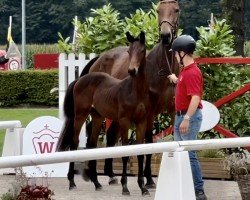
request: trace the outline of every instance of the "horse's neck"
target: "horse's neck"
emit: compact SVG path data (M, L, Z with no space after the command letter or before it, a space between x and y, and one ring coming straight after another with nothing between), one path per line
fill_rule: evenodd
M170 69L173 63L172 55L173 56L171 52L169 52L171 45L167 46L162 45L164 44L158 43L151 51L147 57L147 63L146 68L147 78L149 82L149 86L151 91L156 92L164 92L169 85L169 80L165 74L165 76L161 76L159 75L159 71L168 67L167 64L167 58L168 60L170 65Z
M140 65L138 73L135 77L131 77L132 79L132 86L135 90L136 92L137 90L137 94L141 96L145 96L145 94L148 90L148 81L146 77L146 57L141 64L141 67Z

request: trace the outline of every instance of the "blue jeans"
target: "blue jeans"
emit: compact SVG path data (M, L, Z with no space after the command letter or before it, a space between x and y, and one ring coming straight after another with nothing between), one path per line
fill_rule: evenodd
M197 139L197 135L199 131L201 125L202 119L202 114L200 109L197 109L197 110L193 116L190 119L188 131L188 133L184 134L180 133L179 129L180 125L183 120L184 115L180 115L180 116L175 115L174 135L174 140L177 141L195 140ZM202 175L199 160L198 162L196 151L189 151L189 156L191 167L194 184L195 192L202 191L205 189L203 187L204 183L202 179Z

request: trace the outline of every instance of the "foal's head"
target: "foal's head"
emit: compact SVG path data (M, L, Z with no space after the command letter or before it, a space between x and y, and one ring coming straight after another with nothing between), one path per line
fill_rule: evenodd
M139 36L136 38L135 38L128 32L126 33L127 39L130 43L128 52L130 60L130 64L128 69L128 73L132 76L134 76L138 73L139 69L142 65L144 65L146 54L145 35L144 31L143 33L142 31Z
M169 45L173 40L176 37L178 26L180 8L179 7L178 0L161 0L158 6L157 10L158 16L158 20L160 32L160 36L164 44Z

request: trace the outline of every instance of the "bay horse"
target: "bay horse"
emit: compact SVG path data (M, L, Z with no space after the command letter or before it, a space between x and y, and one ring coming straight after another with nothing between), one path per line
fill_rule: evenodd
M87 144L87 148L96 148L99 135L104 118L108 118L116 121L119 125L118 136L121 137L123 145L129 145L128 134L128 130L134 123L136 128L136 140L138 144L144 143L146 127L147 127L147 111L149 104L147 79L145 75L146 59L146 53L145 36L144 32L141 32L139 38L134 38L128 33L126 33L127 39L130 43L128 52L129 58L129 66L128 70L129 76L122 80L117 79L103 72L95 72L87 74L81 77L69 87L73 87L73 102L65 101L65 108L73 110L70 115L66 115L66 122L58 143L58 151L65 150L69 147L72 150L76 150L79 143L79 136L82 125L86 120L89 114L91 114L93 124L91 133L88 137ZM143 195L150 194L149 193L144 184L143 177L143 157L141 154L138 158L139 168L138 179L138 183ZM127 164L129 157L123 157L123 171L121 180L122 186L122 193L125 195L130 193L127 187ZM93 183L94 183L97 190L101 189L102 187L97 179L97 175L92 173L92 168L96 168L96 161L94 160L88 162L88 169L85 170ZM74 180L70 177L70 187L75 186ZM71 167L69 170L69 174L73 175Z
M171 114L172 121L173 121L174 107L174 103L173 99L174 95L174 85L169 83L165 75L173 73L178 74L179 69L173 53L169 52L172 42L176 38L179 24L179 20L180 10L178 1L172 0L164 0L159 2L157 9L159 29L160 41L151 51L147 56L146 74L149 84L150 108L148 111L148 120L146 134L146 142L149 143L153 142L152 134L153 126L153 122L156 116L161 113L166 111ZM122 46L124 47L117 47L105 52L93 60L85 68L80 77L88 73L97 72L105 72L118 79L124 79L127 75L127 71L129 64L128 47ZM107 137L107 146L109 147L114 146L118 139L116 133L119 129L119 126L114 120L106 133ZM146 162L144 171L144 175L147 179L146 188L155 188L155 184L152 178L151 167L151 155L146 155ZM116 178L113 171L112 162L113 159L105 159L104 173L110 177L109 184L116 182ZM96 168L92 168L93 171Z

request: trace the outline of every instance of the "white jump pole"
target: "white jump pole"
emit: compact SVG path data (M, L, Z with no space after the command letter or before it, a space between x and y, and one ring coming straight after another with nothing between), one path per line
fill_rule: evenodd
M0 121L0 129L17 128L21 128L22 126L21 122L17 120L13 120L11 121Z
M250 146L250 137L245 137L243 138L236 138L218 139L202 140L165 142L148 144L133 145L104 148L91 149L72 151L62 152L58 152L46 154L37 154L17 156L5 157L0 157L0 168L12 167L31 166L38 165L59 163L79 161L95 160L107 158L114 158L126 156L141 155L146 154L167 152L186 151L192 150L213 149L224 148L243 147Z

